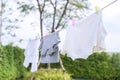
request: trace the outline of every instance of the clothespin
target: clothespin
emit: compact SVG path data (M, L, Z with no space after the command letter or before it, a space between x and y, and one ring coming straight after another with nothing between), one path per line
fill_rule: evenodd
M72 26L76 25L75 24L75 19L72 19Z
M45 36L48 36L50 34L46 33L45 32Z
M98 6L95 6L95 9L96 13L99 13L100 9Z

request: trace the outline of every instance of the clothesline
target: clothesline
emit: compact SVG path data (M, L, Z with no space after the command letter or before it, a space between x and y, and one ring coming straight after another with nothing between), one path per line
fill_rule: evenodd
M104 7L99 10L102 10L106 8L114 3L118 1L119 0L116 0L110 3Z
M74 27L70 26L67 29L66 37L65 42L63 46L63 52L67 52L66 54L74 60L78 58L86 58L93 53L93 48L95 52L96 51L101 51L106 49L105 44L105 40L106 34L107 34L102 22L102 14L100 11L98 14L94 14L88 17L83 21L82 20L79 24L77 23ZM50 33L50 36L49 34L47 38L46 36L41 40L41 44L38 40L32 41L34 40L31 40L26 49L24 54L25 54L24 66L27 68L29 64L29 63L33 63L32 64L31 72L37 71L37 69L39 65L40 61L42 63L58 63L59 61L59 48L58 43L60 43L59 33ZM116 0L114 1L103 8L101 10L105 9L107 7L117 1L118 0ZM39 59L39 56L39 50L41 50L41 55ZM55 31L58 32L60 31ZM92 26L91 24L92 22ZM40 44L40 46L38 45ZM80 26L82 27L79 27Z

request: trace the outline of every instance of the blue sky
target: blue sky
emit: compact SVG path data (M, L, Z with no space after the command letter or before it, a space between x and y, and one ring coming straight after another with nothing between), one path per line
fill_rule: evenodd
M103 10L103 22L106 29L108 33L107 38L106 36L106 41L107 51L112 52L120 52L120 0L115 3L111 5ZM17 33L17 37L13 39L14 38L9 37L9 38L8 40L8 36L4 36L2 39L3 43L6 44L10 42L10 41L14 42L14 45L19 45L21 47L25 48L27 44L28 39L30 38L34 38L34 34L32 33L39 32L37 25L38 27L39 25L39 20L37 16L39 15L34 16L34 14L31 14L31 17L35 16L33 17L35 18L30 18L29 16L29 20L27 19L28 17L26 17L25 23L21 24L21 26L24 26L22 27L20 28L22 29L16 30L14 31ZM91 4L93 11L90 13L95 12L95 6L99 6L97 7L102 8L111 2L115 0L89 0L89 1ZM28 23L32 22L36 23L32 25L35 26L37 26L33 28L28 25L30 24ZM24 41L21 43L20 43L17 41L21 38L25 39L25 41ZM21 35L21 31L23 32ZM23 27L26 26L27 26L29 27ZM35 20L38 19L37 21Z

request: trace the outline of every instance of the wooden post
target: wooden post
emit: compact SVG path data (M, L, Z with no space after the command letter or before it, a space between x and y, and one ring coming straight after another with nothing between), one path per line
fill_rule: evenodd
M64 74L66 72L63 64L62 60L60 56L60 52L59 50L59 55L60 65L63 71Z

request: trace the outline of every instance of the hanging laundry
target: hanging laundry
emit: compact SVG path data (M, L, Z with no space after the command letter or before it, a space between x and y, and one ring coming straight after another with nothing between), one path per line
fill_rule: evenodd
M105 42L106 31L103 25L102 20L102 12L100 11L99 13L95 13L80 21L76 21L75 25L74 26L74 27L71 25L68 26L66 30L66 35L62 50L62 51L67 52L67 55L73 59L73 60L79 58L84 58L86 59L89 55L93 53L93 50L105 50L105 44L104 40Z
M52 33L46 36L45 35L41 41L40 47L39 48L41 52L41 62L39 63L55 63L59 62L59 49L58 45L60 42L60 40L58 32L53 32L55 33Z
M103 26L104 26L102 22L100 22L100 26L101 26L103 27L100 27L97 33L97 38L96 43L93 49L93 52L104 51L106 50L105 39L105 38L107 34L107 33L104 27Z
M37 71L37 67L39 67L37 65L39 57L39 52L38 47L39 49L40 40L38 39L33 39L29 41L24 53L25 57L23 65L27 68L28 67L30 63L32 63L31 70L31 72L33 72Z

